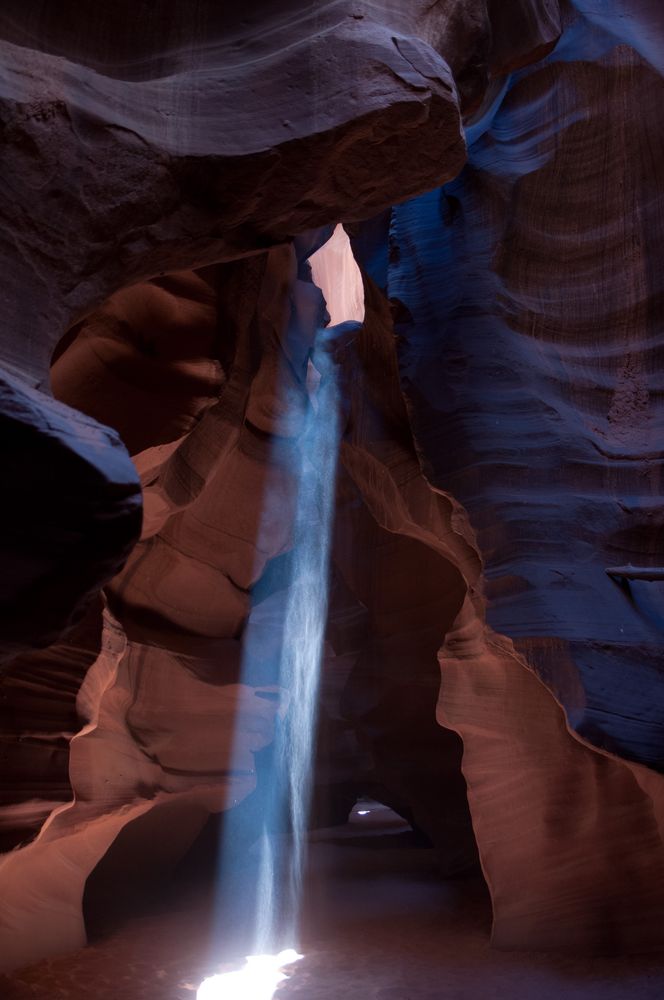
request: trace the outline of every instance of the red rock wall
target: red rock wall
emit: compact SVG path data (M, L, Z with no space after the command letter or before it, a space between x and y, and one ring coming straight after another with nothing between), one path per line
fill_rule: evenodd
M139 28L135 11L104 3L93 12L8 2L0 15L3 141L13 180L0 194L7 295L0 300L3 422L10 460L2 543L9 569L1 621L8 666L0 679L5 767L0 826L6 847L33 836L55 803L36 840L0 859L0 963L15 965L84 943L83 894L102 858L108 883L146 854L154 829L162 830L155 873L185 853L211 814L252 795L280 702L272 669L284 604L278 561L288 557L293 486L288 456L297 451L306 391L308 350L322 307L303 260L340 219L348 223L365 277L367 316L359 337L339 352L345 428L333 557L334 585L322 696L321 784L335 791L338 817L359 790L380 794L432 839L449 874L473 865L477 849L492 894L496 945L526 947L645 948L661 945L663 897L659 584L640 581L619 590L606 566L639 561L651 571L661 565L661 393L659 147L661 16L653 4L608 3L584 19L572 4L543 0L458 2L244 5L241 19L225 5L162 2ZM104 586L105 622L61 637ZM240 679L241 640L251 633L263 653ZM267 523L263 517L265 491L281 499ZM241 759L232 756L233 726L239 719ZM300 407L283 406L283 380Z
M386 288L394 304L402 381L424 470L431 484L451 492L467 509L484 561L487 633L469 604L442 648L439 718L461 734L474 827L494 902L494 941L509 946L649 947L658 944L664 893L661 853L661 775L662 761L662 584L655 579L662 564L662 340L660 315L662 220L659 204L661 75L635 49L568 10L562 40L547 60L514 74L469 130L469 162L458 178L439 191L394 210ZM618 585L606 569L629 563L653 578Z

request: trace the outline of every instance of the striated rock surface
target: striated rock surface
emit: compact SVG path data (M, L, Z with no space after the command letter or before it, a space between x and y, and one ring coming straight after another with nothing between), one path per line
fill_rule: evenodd
M659 946L664 894L661 848L661 778L640 765L660 771L664 757L662 701L662 584L655 579L615 582L606 569L629 565L651 571L662 563L662 334L659 313L663 219L658 197L660 112L664 81L628 42L569 12L565 32L555 52L542 63L512 75L501 99L469 128L469 162L461 175L443 189L393 210L387 290L394 303L402 382L424 470L431 484L449 491L467 508L485 564L487 621L496 636L484 636L469 605L443 646L439 718L461 734L475 832L495 904L495 942L510 946ZM519 895L512 888L523 871L530 873ZM563 722L582 743L571 743Z
M664 235L662 214L648 193L657 175L656 126L664 83L633 50L617 46L614 40L575 20L557 51L544 65L516 74L503 101L470 149L470 162L460 177L441 191L395 210L389 294L399 300L402 373L414 428L431 482L448 486L470 511L485 560L491 626L513 638L566 708L572 727L599 746L659 767L664 759L664 719L659 708L661 624L648 598L657 599L658 582L634 581L626 593L606 573L607 568L629 563L647 568L661 563L661 480L664 415L662 410L661 331L654 304L663 293L656 265ZM590 45L603 46L595 64L579 60Z
M81 902L88 877L104 858L104 878L87 898L91 913L98 909L107 884L121 885L133 869L143 882L165 871L187 851L210 815L242 801L256 788L256 755L272 742L274 721L285 693L275 688L284 586L270 589L251 615L250 588L262 578L268 560L289 549L292 518L294 457L307 399L305 383L308 343L324 310L320 293L308 280L298 280L296 250L287 246L241 263L215 285L217 292L239 280L257 292L235 305L227 372L221 392L186 436L181 419L191 419L191 396L150 394L149 377L136 379L136 372L165 368L165 388L178 385L184 363L177 357L164 361L136 350L144 330L163 332L159 347L168 347L170 327L162 315L162 287L139 286L86 321L56 362L59 388L101 386L86 398L99 417L112 418L114 387L138 382L142 397L122 392L127 407L114 407L120 426L147 412L143 435L151 429L163 439L137 457L145 498L144 540L135 547L124 571L109 585L101 651L77 695L77 709L87 724L72 740L68 770L75 801L54 812L34 842L0 861L3 901L0 952L15 964L80 946L86 940ZM178 291L169 314L182 315L190 352L217 328L218 296L211 296L202 321L193 303L203 281L193 275L171 278ZM199 391L186 374L216 371L212 362L185 361L184 386ZM244 664L240 634L251 630L254 661ZM150 417L150 405L171 417L173 427ZM275 503L271 519L264 516L266 489ZM288 365L281 338L291 366L290 380L281 377ZM36 887L33 895L25 895L26 878ZM152 840L159 829L159 849Z
M195 9L166 1L146 20L143 12L109 3L89 12L41 4L6 4L0 16L0 54L3 64L0 110L3 155L11 170L0 196L0 254L7 293L0 304L0 362L11 375L46 392L51 355L65 333L111 295L142 279L247 254L284 241L311 227L369 214L456 174L466 156L456 86L445 56L445 36L436 29L440 17L422 5L366 6L332 3L313 10L295 2L276 9L263 3L236 10L201 0ZM158 363L179 357L185 392L195 398L192 420L215 387L219 371L185 371L189 348L174 347L178 317L163 326L159 349L132 310L138 293L126 292L94 320L105 329L98 365L131 368L139 355L156 354L149 376L145 367L127 403L150 407L153 423L164 415L146 400L150 381L166 374ZM64 605L58 622L41 622L33 605L34 645L53 639L81 607L90 588L97 589L109 577L107 556L101 551L96 567L93 539L88 546L91 570L52 598ZM86 384L73 389L66 368L56 365L54 387L88 412L101 413L117 385L88 370ZM37 422L52 404L32 395L32 419L6 388L3 408L9 421ZM113 570L120 566L137 534L129 525L113 547ZM112 340L123 323L139 338L124 344L125 356L112 358ZM95 499L103 510L119 503L110 483ZM22 524L21 492L11 499L8 522ZM124 424L130 446L144 447L150 428L134 439ZM53 532L64 538L69 528L64 514ZM79 560L73 547L65 552L73 572ZM406 164L414 146L424 151L414 164ZM199 335L205 338L203 316L198 316ZM74 350L86 353L84 337Z
M0 851L5 852L33 838L49 814L58 805L71 799L71 785L69 779L69 742L82 724L76 710L76 698L87 671L98 656L101 637L101 603L98 599L90 607L83 620L67 632L67 637L49 648L16 656L3 670L0 680L0 754L2 761L0 796Z
M227 807L258 808L273 731L289 697L275 685L293 515L293 462L316 378L307 365L314 333L327 320L307 260L343 219L363 270L366 317L361 331L338 344L345 428L338 485L331 602L322 692L318 810L343 820L357 794L372 793L394 807L434 844L446 875L468 871L479 857L493 898L493 943L508 947L638 950L661 946L664 899L661 672L662 460L661 207L658 193L661 17L653 4L608 2L586 12L556 0L246 4L239 10L203 0L189 5L163 0L146 11L120 3L87 10L8 2L0 13L0 120L10 179L0 196L6 288L0 307L3 437L9 444L2 651L13 659L0 679L4 761L0 818L0 857L0 968L80 947L86 939L83 899L92 924L121 883L162 878Z
M21 312L11 298L4 304L5 362L43 381L52 348L66 328L117 289L143 277L255 251L316 225L364 215L457 174L465 155L455 84L445 58L444 35L439 50L420 38L426 28L432 43L438 39L436 10L425 13L425 5L324 4L320 5L250 3L241 9L200 1L197 12L169 1L153 12L153 24L128 6L124 16L116 4L54 17L45 5L5 5L0 23L5 71L2 95L3 140L15 170L0 207L12 284L33 291ZM415 146L423 152L413 163L406 153ZM21 242L13 248L11 233Z

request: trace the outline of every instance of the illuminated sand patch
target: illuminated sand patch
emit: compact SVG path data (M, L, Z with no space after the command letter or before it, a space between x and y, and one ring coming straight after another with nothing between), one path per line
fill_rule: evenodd
M261 955L247 956L245 964L241 969L216 975L203 981L197 992L197 1000L272 1000L277 987L290 977L283 971L304 957L292 949L287 949L275 955Z

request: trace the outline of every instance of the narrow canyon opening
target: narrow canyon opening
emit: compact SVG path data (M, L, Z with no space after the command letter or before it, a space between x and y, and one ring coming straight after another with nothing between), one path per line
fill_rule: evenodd
M664 990L663 426L662 331L664 220L661 204L664 9L653 0L438 0L247 1L240 7L208 0L81 4L7 0L0 10L0 141L5 169L0 194L0 448L3 464L0 597L0 993L6 1000L231 998L315 998L559 1000L658 1000Z
M105 590L106 611L140 652L137 671L150 661L156 682L137 674L138 689L109 710L121 715L99 729L91 765L108 784L116 775L112 730L119 726L138 754L184 785L204 781L202 769L225 784L225 797L206 818L199 805L157 803L122 826L85 879L83 909L87 938L102 943L138 914L198 891L207 899L217 879L234 900L232 924L240 926L235 870L251 868L274 791L274 746L252 750L255 787L234 806L234 775L246 754L241 688L250 686L268 707L281 697L273 663L279 654L292 562L288 532L289 469L306 409L320 404L320 373L313 378L305 342L315 328L328 338L325 350L343 381L354 369L355 386L343 388L342 429L360 450L367 420L372 434L413 451L392 365L384 302L370 288L368 298L342 226L300 237L294 245L244 260L167 274L118 291L66 335L54 352L50 383L57 399L114 428L134 457L144 488L144 532L125 572ZM461 740L435 719L441 677L436 653L464 600L465 586L455 566L422 540L377 519L372 488L354 461L344 465L343 448L336 480L325 634L311 774L311 830L348 828L351 837L374 829L380 843L394 831L406 851L423 850L442 875L480 874L461 766ZM215 747L210 734L190 728L191 713L210 692L230 705L221 718L205 720L211 733L230 715L230 732ZM223 462L205 469L188 463L187 440L205 442L207 420L222 438ZM97 666L77 694L78 711L94 730L107 679ZM181 728L157 721L154 711L164 712L162 671L188 700ZM100 653L102 608L98 602L68 636L70 648L94 632L97 648L84 647L91 658ZM216 615L213 588L237 595L238 611ZM217 552L203 530L232 508L230 530L217 527ZM244 934L234 934L235 948L248 950L252 918L244 903ZM265 904L250 881L240 891L260 909ZM371 407L391 381L392 407ZM187 744L188 767L178 767L178 747ZM177 675L183 670L198 682L190 691ZM364 353L366 375L358 379L357 350ZM150 799L155 792L137 785L131 795ZM163 577L155 605L153 574ZM211 927L218 906L209 899Z

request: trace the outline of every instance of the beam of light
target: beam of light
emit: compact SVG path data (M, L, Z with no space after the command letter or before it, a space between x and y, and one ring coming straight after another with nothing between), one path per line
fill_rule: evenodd
M290 837L289 852L281 857L274 856L278 846L276 838L265 835L259 869L258 906L255 951L262 954L297 938L297 921L306 849L306 833L311 787L311 767L316 729L317 701L324 634L327 615L329 558L337 460L340 434L337 377L333 360L324 348L315 348L312 361L321 375L314 406L310 407L301 441L298 496L293 528L292 575L287 595L280 663L280 684L289 694L288 709L275 737L276 788L282 801Z
M290 946L298 941L300 899L305 859L320 670L327 616L329 563L337 464L341 432L340 399L335 352L353 336L364 317L362 281L346 233L339 225L330 240L310 258L314 281L323 292L330 320L342 321L316 331L310 359L317 373L298 449L275 451L275 460L288 459L297 490L286 584L276 602L282 621L278 659L278 686L286 695L276 728L263 828L255 831L259 856L253 915L252 954L243 968L206 979L198 989L197 1000L271 1000L279 984L288 977L283 969L301 958ZM250 676L254 664L266 656L260 627L275 611L265 609L274 595L252 609L245 639L243 671ZM270 497L269 485L263 517L267 523L276 513L269 505L280 501ZM227 815L225 837L233 839L233 809Z

